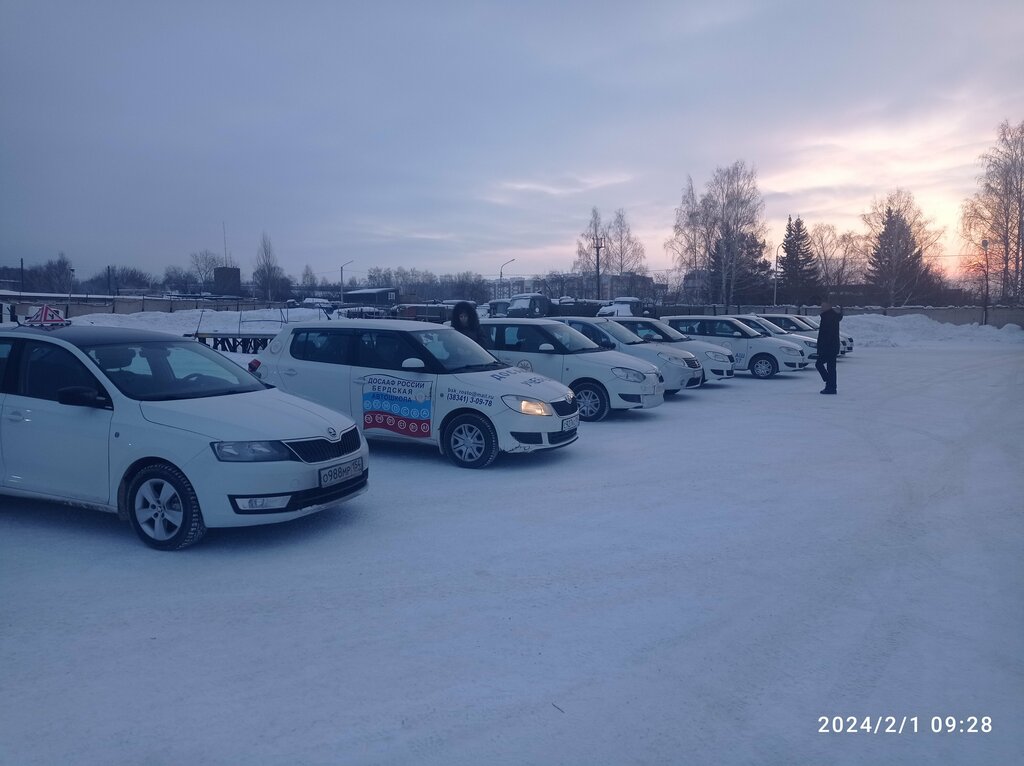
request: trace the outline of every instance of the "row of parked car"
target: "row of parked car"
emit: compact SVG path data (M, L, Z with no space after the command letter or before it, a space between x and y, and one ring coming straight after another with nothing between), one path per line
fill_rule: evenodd
M476 341L450 327L414 321L359 319L288 324L245 369L198 342L158 332L52 323L48 326L18 326L0 332L0 491L11 495L46 499L115 512L130 521L140 538L155 549L180 549L200 540L208 527L230 527L285 521L322 510L365 491L370 471L366 438L398 439L432 445L459 467L483 468L500 454L559 448L577 441L579 420L600 421L613 409L655 408L667 394L732 377L739 368L761 378L806 366L807 355L800 345L753 326L749 317L584 318L484 320Z

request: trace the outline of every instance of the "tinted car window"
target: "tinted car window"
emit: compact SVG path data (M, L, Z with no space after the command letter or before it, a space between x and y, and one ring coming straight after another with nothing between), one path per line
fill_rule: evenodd
M26 343L21 358L20 373L16 390L22 396L53 401L58 399L57 393L60 389L68 387L89 387L105 395L105 390L94 376L79 359L66 349L49 343L31 341Z
M350 331L334 330L298 330L293 334L290 350L291 356L296 359L332 364L352 364L354 360L353 342L356 335Z
M426 359L424 354L405 336L393 331L363 330L356 332L354 365L378 369L401 370L403 361L409 358L417 358L424 362L424 366L429 366L431 360Z
M6 390L4 386L7 367L13 345L13 341L9 340L0 339L0 391Z

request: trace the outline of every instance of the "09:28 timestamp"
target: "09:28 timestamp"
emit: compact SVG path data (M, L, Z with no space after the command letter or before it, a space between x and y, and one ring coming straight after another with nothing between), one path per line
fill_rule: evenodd
M992 732L993 724L991 716L972 716L959 717L954 715L925 717L913 716L850 716L835 715L818 717L819 733L828 734L914 734L923 733L944 734L987 734Z

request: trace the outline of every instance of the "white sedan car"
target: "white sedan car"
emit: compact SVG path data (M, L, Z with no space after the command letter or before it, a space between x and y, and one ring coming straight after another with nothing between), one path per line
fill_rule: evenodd
M250 369L268 382L284 390L353 415L367 437L434 445L459 467L482 468L490 464L500 452L528 452L565 446L576 441L580 415L572 390L544 376L508 366L453 328L418 321L357 319L344 321L304 322L288 326L250 364Z
M587 337L601 347L636 357L656 366L665 382L665 396L674 395L680 390L700 387L704 381L704 373L701 363L694 354L671 346L647 342L615 320L604 317L563 317L558 319Z
M119 328L69 326L49 329L18 327L0 332L0 493L45 499L114 512L130 522L142 541L154 548L174 551L199 541L208 527L248 526L289 520L326 509L365 491L368 479L368 451L353 421L343 415L270 388L232 362L198 342L162 333Z
M553 319L506 318L482 320L481 327L487 346L495 356L511 365L561 381L571 388L579 401L580 418L585 421L601 421L614 409L633 409L659 407L664 401L665 384L656 366L635 357L602 348L577 331Z
M719 380L734 378L735 359L731 352L723 346L698 340L679 332L667 324L658 319L639 317L618 317L615 321L648 342L663 344L673 344L673 347L690 352L701 361L705 383L708 379Z

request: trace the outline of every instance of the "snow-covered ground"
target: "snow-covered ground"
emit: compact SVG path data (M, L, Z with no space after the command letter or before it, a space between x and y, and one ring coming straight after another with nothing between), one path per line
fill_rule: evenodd
M554 452L501 458L485 471L458 470L428 448L373 445L370 492L339 509L285 525L211 532L198 547L170 555L150 551L112 516L3 497L0 505L0 763L551 764L1024 764L1024 405L1024 331L942 325L919 317L850 316L842 327L857 338L857 351L839 363L839 397L823 397L814 370L761 382L743 376L677 397L653 411L625 413L583 428L578 443ZM917 716L917 734L818 734L820 716ZM94 318L89 321L194 331L198 311ZM992 733L932 734L931 716L991 716Z

